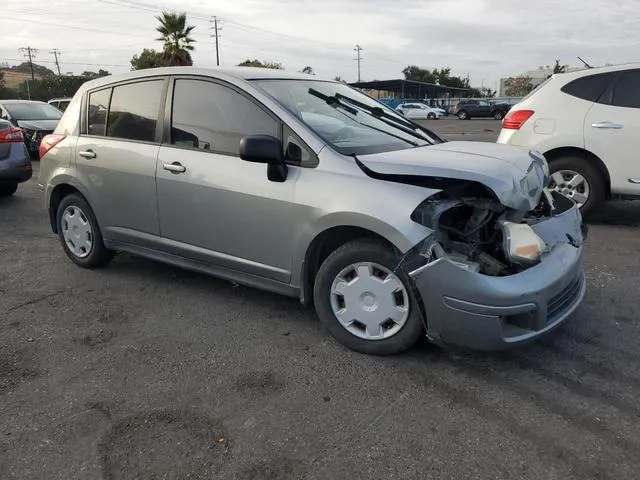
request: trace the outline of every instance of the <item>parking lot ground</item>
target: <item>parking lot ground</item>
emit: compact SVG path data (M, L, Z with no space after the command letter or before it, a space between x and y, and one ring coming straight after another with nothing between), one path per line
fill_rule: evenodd
M405 354L382 358L355 354L333 341L316 320L313 311L292 300L122 254L107 268L91 271L78 268L67 259L50 229L34 179L11 198L0 201L0 479L158 479L510 479L637 479L640 466L640 317L637 306L640 289L640 202L611 203L592 221L584 259L589 288L585 302L566 325L544 340L521 350L497 354L450 352L422 343ZM469 137L454 130L482 128L488 120L445 120L432 123L446 138ZM480 132L478 138L491 141L494 132Z

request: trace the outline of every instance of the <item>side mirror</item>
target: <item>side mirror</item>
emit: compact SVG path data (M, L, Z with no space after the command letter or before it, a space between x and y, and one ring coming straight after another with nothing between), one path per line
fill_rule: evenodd
M267 171L269 180L276 182L285 182L288 170L285 162L282 144L277 138L267 135L252 135L243 137L240 142L239 153L241 159L249 162L258 163L266 163L268 167Z

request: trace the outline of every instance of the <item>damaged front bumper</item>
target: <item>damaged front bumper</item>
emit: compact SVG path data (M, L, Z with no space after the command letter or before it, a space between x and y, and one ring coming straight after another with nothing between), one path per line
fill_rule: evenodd
M446 258L440 258L409 272L422 299L426 316L427 335L432 342L445 346L451 345L479 350L501 350L532 341L563 323L580 304L585 295L586 283L581 264L583 240L587 234L578 208L574 206L564 212L542 220L530 226L542 238L549 248L539 264L516 274L499 277L489 276L464 269Z

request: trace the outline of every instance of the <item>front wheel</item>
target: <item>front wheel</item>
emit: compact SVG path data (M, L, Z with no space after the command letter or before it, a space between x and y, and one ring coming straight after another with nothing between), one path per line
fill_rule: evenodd
M436 115L433 113L428 113L427 118L431 120L436 119Z
M460 120L465 120L469 118L467 112L465 111L460 111L457 115Z
M504 118L504 114L501 110L497 110L493 112L493 115L492 115L495 120L502 120L503 116Z
M101 267L109 263L115 253L105 248L97 220L91 208L85 199L80 194L70 194L62 199L57 210L57 226L59 238L63 248L68 257L79 266L86 268L96 268Z
M314 288L314 299L316 310L321 322L337 340L345 346L358 352L376 355L387 355L401 352L413 346L425 332L418 303L419 299L407 274L402 270L395 271L399 258L392 249L375 240L360 239L348 243L332 252L322 265L316 277Z
M558 192L570 198L576 202L583 216L586 217L603 203L606 195L606 182L599 170L590 163L587 159L579 157L562 157L549 162L550 174L549 188Z

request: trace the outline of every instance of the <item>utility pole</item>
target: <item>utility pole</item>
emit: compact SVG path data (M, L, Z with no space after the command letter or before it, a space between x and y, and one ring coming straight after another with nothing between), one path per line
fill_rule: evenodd
M360 45L356 45L354 49L357 53L357 56L355 60L357 61L358 81L359 83L361 80L361 67L360 69L361 59L362 59L360 53L363 49Z
M30 69L32 80L35 80L34 72L33 67L33 60L36 56L38 52L38 50L29 46L21 48L17 51L22 52L26 59L27 58L28 58Z
M219 27L219 20L217 16L213 16L213 19L209 21L214 25L209 29L213 29L213 34L209 35L215 39L216 59L216 63L218 67L220 65L219 44L220 33L222 29L221 24Z
M55 62L57 69L59 77L61 74L58 57L58 55L61 55L62 53L59 49L55 48L48 52L52 54L53 54L55 58Z

